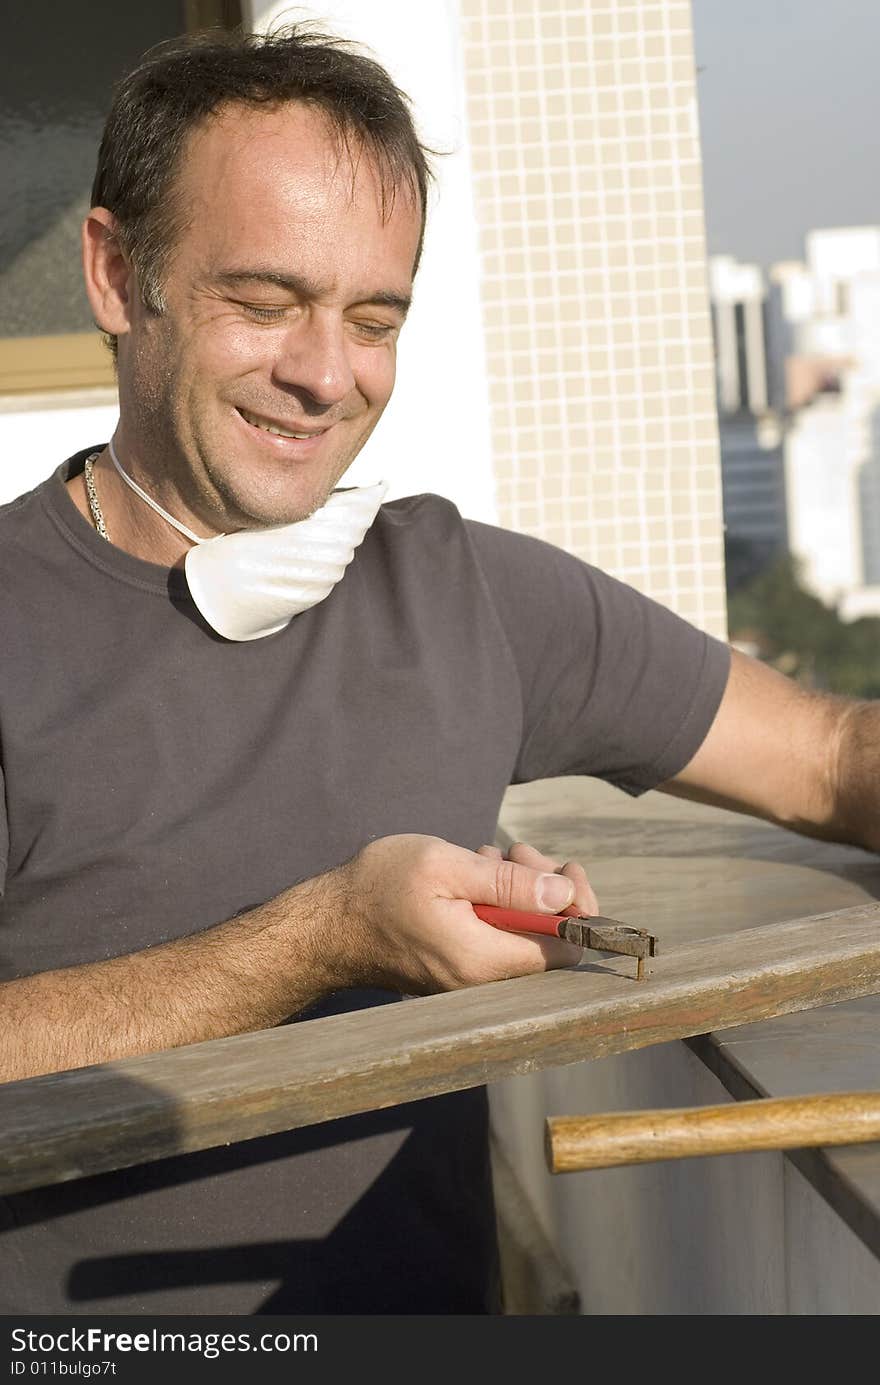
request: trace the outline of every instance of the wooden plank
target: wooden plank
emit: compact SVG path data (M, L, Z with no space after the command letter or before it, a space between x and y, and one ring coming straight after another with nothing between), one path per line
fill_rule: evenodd
M510 1075L606 1055L880 992L880 905L870 904L805 919L751 929L674 948L654 960L652 976L639 984L631 978L632 960L588 961L575 970L550 973L210 1042L0 1086L0 1195L250 1138L480 1084Z

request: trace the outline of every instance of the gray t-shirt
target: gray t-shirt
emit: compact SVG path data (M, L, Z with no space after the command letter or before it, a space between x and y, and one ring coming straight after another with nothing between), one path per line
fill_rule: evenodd
M77 511L62 483L84 465L84 451L34 491L0 511L0 736L7 813L0 823L0 980L123 954L211 926L349 858L372 838L403 832L429 833L473 849L492 839L507 784L563 774L594 774L635 795L671 777L691 759L713 721L728 674L728 649L628 587L543 542L463 519L451 503L427 494L385 504L341 582L326 599L273 637L230 644L206 628L187 594L184 576L143 562L105 543ZM0 1201L0 1312L480 1312L491 1308L493 1250L483 1094L468 1092ZM375 993L331 998L321 1012L394 998Z

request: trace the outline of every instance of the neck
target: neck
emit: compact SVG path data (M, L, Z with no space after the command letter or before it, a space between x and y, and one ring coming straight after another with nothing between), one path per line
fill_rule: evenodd
M186 554L193 545L132 492L116 471L109 450L105 447L95 462L93 476L100 506L111 544L144 561L169 568L182 567ZM79 474L68 481L66 487L73 503L91 526L93 522L83 475Z
M117 474L123 482L133 493L168 525L192 544L200 544L207 541L207 536L200 536L187 526L178 520L162 506L129 475L121 465L112 438L108 445L110 457ZM90 496L90 506L92 501Z

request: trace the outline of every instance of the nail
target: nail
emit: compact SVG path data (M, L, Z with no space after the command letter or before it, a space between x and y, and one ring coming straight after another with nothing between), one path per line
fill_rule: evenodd
M572 902L574 894L574 883L567 878L554 874L541 875L538 885L538 896L540 907L555 912L559 912L565 908Z

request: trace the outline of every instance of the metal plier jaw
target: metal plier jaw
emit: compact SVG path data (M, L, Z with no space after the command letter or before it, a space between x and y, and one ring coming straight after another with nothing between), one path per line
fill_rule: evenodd
M569 942L588 949L632 956L637 959L636 979L641 980L648 974L647 960L658 953L658 939L647 930L623 924L608 918L598 916L590 918L565 918L558 933Z

